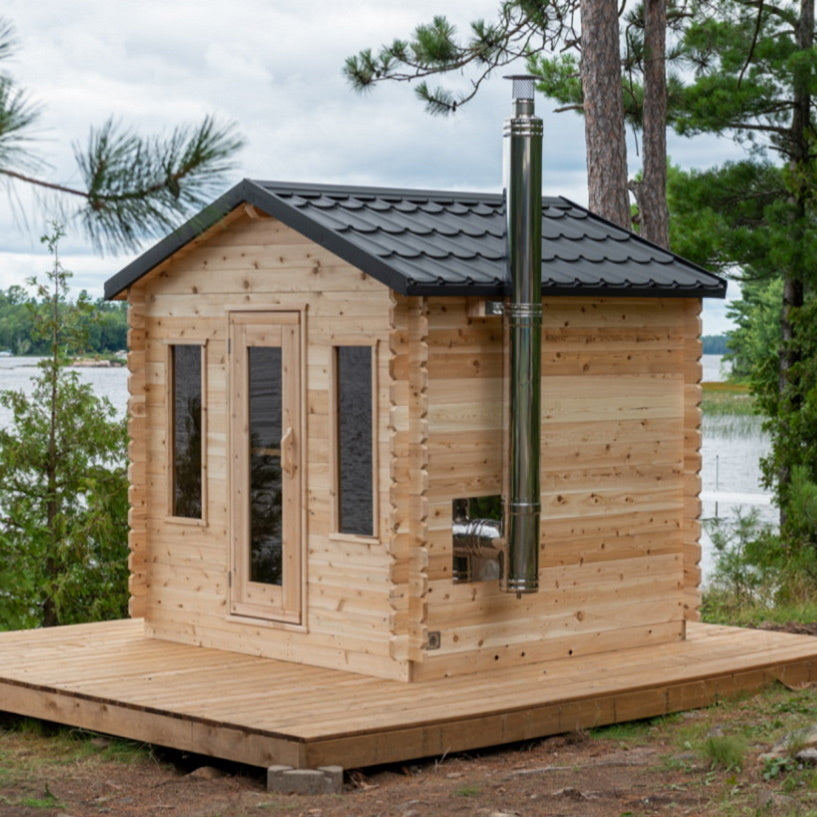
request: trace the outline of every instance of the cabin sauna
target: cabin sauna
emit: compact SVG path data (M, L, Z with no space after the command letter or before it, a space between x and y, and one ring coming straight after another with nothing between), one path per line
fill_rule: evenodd
M0 689L6 710L265 767L276 777L286 767L362 766L446 753L688 709L772 682L809 683L817 673L812 639L699 624L700 309L703 297L724 297L726 282L559 197L540 197L538 182L528 186L521 219L511 171L508 195L243 181L108 281L105 294L129 303L130 620L2 635ZM532 118L532 98L514 93L515 118ZM514 226L524 222L529 254L521 266Z
M469 565L455 555L451 530L465 500L476 505L503 493L506 359L502 317L486 314L495 295L482 296L479 283L432 282L415 295L398 291L402 281L362 270L363 261L313 226L323 244L304 234L304 221L384 213L388 226L407 208L424 224L472 218L461 211L502 211L501 198L285 185L279 188L244 182L222 201L211 224L172 236L109 282L109 294L130 302L131 615L143 617L149 636L407 681L498 670L502 667L684 639L685 621L698 617L700 294L722 291L722 282L661 252L667 282L655 294L571 290L573 294L543 294L539 592L519 597L501 592L490 557ZM567 231L592 227L585 211L561 200L545 200L545 215ZM694 279L689 293L666 295L682 272Z
M700 298L724 296L725 282L560 198L541 198L541 121L533 115L532 78L515 77L513 117L508 121L509 177L507 196L244 181L107 282L106 295L130 302L131 611L154 637L407 681L453 676L684 639L686 621L698 617Z

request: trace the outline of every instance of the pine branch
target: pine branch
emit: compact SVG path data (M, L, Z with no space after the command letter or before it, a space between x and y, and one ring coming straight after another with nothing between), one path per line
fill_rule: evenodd
M13 24L8 18L0 17L0 61L8 59L16 52L18 45L18 41L15 28Z
M452 113L475 96L482 83L498 68L557 42L576 30L572 20L578 9L578 0L508 0L501 4L499 21L489 25L482 19L471 23L469 40L462 42L456 39L455 27L442 16L435 17L431 23L417 26L410 41L396 40L390 45L382 47L377 55L367 48L346 59L343 72L355 91L365 91L376 83L388 80L400 82L422 81L415 91L431 113ZM451 72L463 72L470 68L475 69L476 77L472 78L470 90L458 93L439 87L431 90L423 80L433 75Z
M68 187L42 179L24 174L7 168L0 168L0 174L9 178L21 181L27 184L44 188L53 191L70 195L82 197L87 197L87 192L82 190Z
M0 76L0 171L13 165L34 169L42 166L42 162L38 160L28 148L31 138L29 131L39 117L41 109L30 101L28 97L10 78Z
M156 137L145 139L119 127L112 119L91 133L88 146L83 152L75 145L75 155L85 183L84 197L86 202L79 215L87 234L97 247L112 250L135 249L139 236L165 233L189 208L203 206L233 166L232 156L244 143L235 133L232 125L220 126L209 116L196 128L177 128L166 141Z
M224 181L224 176L234 167L232 158L244 143L231 125L220 125L209 115L196 127L178 127L168 139L139 137L109 120L100 129L92 129L88 145L84 150L74 145L75 156L84 180L84 187L71 187L45 179L40 171L45 164L28 150L31 129L41 112L10 77L0 72L0 177L84 200L78 214L86 233L97 247L114 251L135 249L140 236L161 234L172 228L189 209L204 205ZM0 17L0 61L9 57L16 47L14 28L7 19Z

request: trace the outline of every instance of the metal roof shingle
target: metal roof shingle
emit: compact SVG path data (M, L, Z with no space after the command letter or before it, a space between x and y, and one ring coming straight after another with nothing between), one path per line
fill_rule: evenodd
M244 201L279 220L380 281L405 294L472 295L503 297L506 289L505 207L500 194L336 186L244 180L204 211L135 260L106 283L105 295L114 297ZM543 197L542 244L542 295L680 295L696 297L724 297L726 281L561 197Z

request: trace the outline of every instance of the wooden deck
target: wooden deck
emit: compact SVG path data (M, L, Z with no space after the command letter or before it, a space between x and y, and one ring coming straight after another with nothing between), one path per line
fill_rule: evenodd
M687 642L557 661L510 670L409 684L146 638L140 619L0 634L0 709L259 766L281 763L303 768L335 763L350 768L494 745L703 706L722 696L757 689L777 679L793 685L817 680L817 638L691 623Z

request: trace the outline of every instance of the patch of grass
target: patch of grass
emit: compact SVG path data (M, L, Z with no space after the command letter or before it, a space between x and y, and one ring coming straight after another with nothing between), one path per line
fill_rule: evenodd
M704 381L702 384L703 391L708 394L741 395L750 394L750 388L748 384L744 383L739 383L731 381Z
M753 417L757 416L755 400L747 385L727 382L704 382L702 386L702 400L701 407L705 417L730 415L734 416Z
M712 770L719 769L730 771L739 771L743 766L747 749L745 741L740 737L727 735L711 735L706 738L701 747L701 753L710 766Z
M589 730L589 734L592 739L599 740L629 742L646 742L656 730L667 724L675 723L681 716L674 714L598 727Z
M649 720L636 721L614 724L607 726L594 728L589 730L590 736L594 740L617 741L636 741L646 739L651 725Z
M28 786L29 782L49 775L48 770L74 766L81 764L88 766L102 766L112 763L130 765L147 762L158 763L151 747L131 741L105 737L89 732L34 719L4 717L0 729L0 786ZM47 799L36 795L32 801L38 802L30 808L46 808L43 804Z
M800 599L796 601L784 602L777 601L772 605L759 600L744 598L736 598L734 594L720 588L706 588L703 593L701 612L703 622L754 627L766 624L783 626L794 623L810 624L817 621L817 599Z
M813 692L809 690L805 690L797 692L791 692L785 696L782 700L774 702L771 707L772 711L779 714L802 716L803 720L809 722L813 719L815 710L815 697Z
M711 721L707 717L705 720L695 721L685 724L677 729L673 735L673 743L682 751L689 751L701 744L711 729Z
M25 807L35 809L47 809L62 808L62 804L58 802L55 798L41 797L43 798L30 797L21 799L18 804Z
M157 763L152 746L143 743L119 738L105 739L102 746L96 748L101 760L129 764L136 762L149 760ZM93 746L94 735L90 735L86 742Z
M10 805L14 805L32 809L62 809L64 806L50 790L47 783L46 783L42 792L39 796L26 796L13 800L6 798L0 798L0 802L4 802Z
M461 787L455 791L455 795L463 797L478 797L481 793L481 788L477 785L470 784Z
M51 737L57 734L61 728L55 723L34 718L25 717L21 717L15 721L11 721L7 726L10 732L11 730L23 735L29 735L37 737Z

